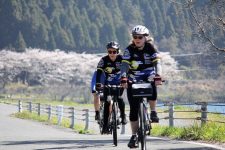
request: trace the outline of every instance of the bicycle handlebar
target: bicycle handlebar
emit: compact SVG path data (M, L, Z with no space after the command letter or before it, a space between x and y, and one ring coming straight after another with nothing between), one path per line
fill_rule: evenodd
M109 88L122 88L122 86L120 85L115 85L108 84L104 85L104 87Z
M118 90L123 88L122 85L118 85L106 84L107 85L103 85L101 89L96 92L101 93L102 93L105 87L106 88L110 90L110 91L113 90L111 91L116 90Z

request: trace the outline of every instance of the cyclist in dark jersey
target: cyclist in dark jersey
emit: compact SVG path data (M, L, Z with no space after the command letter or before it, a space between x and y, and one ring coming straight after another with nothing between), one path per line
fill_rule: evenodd
M141 25L136 25L132 30L132 35L133 39L131 44L125 49L123 56L122 64L121 69L122 78L121 79L122 81L127 79L131 81L148 81L156 76L160 77L162 72L161 67L160 59L158 51L156 49L150 41L149 31L146 27ZM139 127L138 122L138 100L136 100L132 97L131 88L131 84L130 84L126 82L122 82L122 86L129 89L127 89L127 95L130 106L130 119L132 134L130 141L128 144L128 147L133 148L137 146L137 131ZM149 102L151 110L150 119L151 117L152 122L159 122L159 119L156 112L156 108L157 91L156 87L153 83L152 85L153 91L153 95L149 100ZM156 84L162 84L159 80Z
M105 75L105 83L103 84L120 85L120 81L121 75L120 69L122 60L122 56L119 53L119 45L117 42L113 41L111 42L109 42L106 46L108 53L109 54L103 57L102 57L98 64L97 68L96 81L96 90L101 89L103 85L100 82L100 78L102 73L106 74ZM110 102L107 101L107 90L104 90L104 98L105 102L104 109L104 118L103 133L108 133L108 124L109 110ZM125 104L122 98L118 98L118 103L121 115L121 122L122 124L126 124L127 123L126 119L125 110ZM123 89L121 89L120 93L122 96Z

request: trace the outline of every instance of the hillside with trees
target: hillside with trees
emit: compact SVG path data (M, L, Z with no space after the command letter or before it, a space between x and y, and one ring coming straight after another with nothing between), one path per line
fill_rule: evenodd
M225 90L224 84L218 81L224 81L225 65L224 57L225 43L225 2L216 0L131 0L34 0L0 0L0 47L2 60L6 57L6 51L12 51L16 59L11 59L11 52L6 60L0 62L0 72L2 87L6 83L5 80L9 79L14 82L22 81L28 73L30 78L39 70L27 71L22 64L13 66L14 62L27 61L28 57L23 57L27 53L33 53L33 49L43 49L48 52L52 52L50 57L54 57L56 51L69 54L73 53L77 53L89 56L89 54L104 53L106 43L112 40L119 41L122 50L127 46L130 41L130 31L134 25L141 24L148 27L156 45L161 52L168 52L177 63L176 69L179 80L167 78L171 81L171 89L177 92L171 95L172 98L176 97L177 101L182 100L182 97L188 99L188 95L197 95L196 97L202 99L223 99L224 97L221 91ZM58 83L58 79L61 81L69 82L71 77L65 70L53 77ZM42 84L51 76L42 76L40 75L31 82L33 84ZM50 72L52 67L56 67L54 63L49 63L45 72ZM83 78L78 80L74 78L74 84L85 84ZM38 59L40 67L45 63L45 59ZM10 74L14 74L20 80L12 80ZM63 61L70 61L69 58L75 55L65 57ZM74 66L74 71L83 72L76 66ZM91 73L84 74L90 79ZM186 94L186 88L190 90L190 94ZM37 61L37 59L30 59L32 63ZM202 92L207 93L205 96L199 95ZM17 60L20 56L25 60ZM62 80L63 75L66 79ZM13 67L13 73L10 68ZM219 89L216 88L219 83ZM211 92L207 92L210 88Z
M126 0L122 1L118 0L84 0L80 1L68 0L18 0L0 0L0 19L1 23L0 28L0 49L10 49L15 48L16 51L23 51L25 47L38 48L50 50L59 49L67 51L77 51L100 52L104 51L104 46L106 42L113 40L118 40L124 48L129 43L129 31L135 24L144 24L149 28L153 37L158 42L164 39L168 39L172 38L178 43L173 43L174 46L181 47L184 43L192 41L196 36L198 28L190 11L191 9L208 34L219 47L225 47L224 38L224 28L218 28L220 25L216 19L224 19L224 3L207 0L202 1L198 0L194 1L188 5L188 1L155 0ZM169 51L173 53L178 53L181 51L174 49L165 49L161 46L162 51ZM214 28L213 18L219 24Z

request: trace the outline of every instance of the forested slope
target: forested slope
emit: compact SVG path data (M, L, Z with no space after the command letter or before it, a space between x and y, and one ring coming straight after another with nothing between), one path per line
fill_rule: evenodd
M176 65L168 63L167 65L174 65L172 71L167 67L162 68L166 72L175 71L177 73L173 76L166 76L170 84L164 87L168 88L162 90L165 97L182 101L184 99L193 101L197 99L204 100L216 99L221 100L224 98L224 75L225 71L224 52L218 50L225 48L225 4L224 0L129 0L0 0L0 54L1 58L0 65L0 81L1 83L0 92L4 93L29 91L34 93L43 92L54 95L60 94L62 100L65 95L74 94L74 90L79 94L90 95L89 91L85 91L89 85L90 78L96 63L100 57L92 54L105 52L105 46L108 41L115 40L119 42L122 50L127 46L130 41L130 31L134 25L141 24L148 27L156 45L161 52L169 52L165 57L173 58ZM81 62L85 62L84 66L80 65L76 58L80 58ZM37 49L42 49L39 53ZM70 89L69 93L65 90Z
M83 51L96 52L100 52L104 51L104 46L106 42L113 40L118 40L124 48L129 43L129 31L135 24L142 24L147 26L158 43L162 41L160 40L173 38L176 43L171 43L176 47L181 47L185 42L189 42L193 40L197 33L197 29L196 24L193 19L187 6L185 5L187 1L183 0L184 1L176 0L174 3L169 0L122 0L37 0L0 0L0 34L0 49L7 48L16 48L16 51L23 51L25 47L38 48L51 50L60 49L67 51L74 51L79 52ZM205 1L195 0L191 7L196 14L200 14L198 19L204 23L209 23L210 19L203 16L204 15L211 15L215 17L223 17L224 13L224 3L218 4L213 4L211 0L203 0ZM217 28L213 29L213 23L207 34L210 34L217 44L224 47L224 34L223 30ZM160 47L162 51L169 51L173 53L177 53L181 52L181 49L165 49L164 46ZM211 18L211 20L216 18Z

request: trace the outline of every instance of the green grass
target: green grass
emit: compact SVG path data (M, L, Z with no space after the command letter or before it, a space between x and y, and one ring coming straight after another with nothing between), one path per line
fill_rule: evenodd
M31 113L27 111L24 111L20 113L16 113L12 115L18 118L24 119L33 120L40 122L44 122L44 123L52 125L56 125L58 124L57 117L53 116L50 121L49 119L48 121L48 116L46 115L42 115L40 116L36 113ZM79 124L75 124L74 129L77 132L81 134L92 133L93 131L88 130L84 130L84 125ZM70 128L70 120L68 119L63 118L62 122L61 122L60 126L67 128Z
M193 140L200 140L212 142L219 142L224 143L225 141L225 124L213 123L207 123L201 127L201 126L196 123L196 124L193 125L189 127L171 127L156 125L154 125L152 131L152 135L157 136L165 136L176 139Z
M152 135L157 136L167 136L171 138L189 140L200 140L216 142L225 142L225 124L209 122L202 127L197 124L197 123L192 126L188 127L172 127L155 125L153 126ZM38 114L36 113L30 113L25 111L22 113L16 113L15 116L21 118L25 119L29 119L56 125L57 123L57 119L56 117L52 117L52 118L49 122L47 116L48 115L44 115L38 116ZM79 107L85 108L89 108L93 107L93 104L80 104L73 102L68 101L62 102L58 101L40 100L31 101L34 103L48 104L55 105L61 105ZM186 118L191 118L200 117L202 113L194 112L176 112L175 115L177 117ZM212 114L208 114L208 119L211 120L217 120L221 121L225 120L225 115ZM81 133L91 133L94 131L85 131L84 129L84 125L82 125L76 124L74 128L75 131ZM68 128L69 128L70 124L70 120L68 119L63 119L61 126ZM182 106L175 106L174 110L193 110L193 108ZM18 100L6 100L8 101L4 101L4 102L11 103L18 103ZM164 109L158 109L158 111L164 111ZM3 102L2 100L0 98L0 102Z

